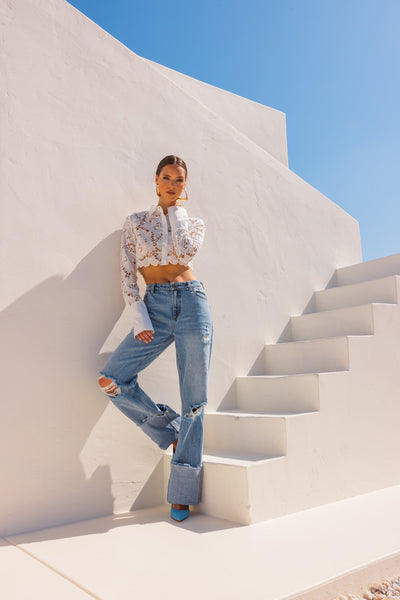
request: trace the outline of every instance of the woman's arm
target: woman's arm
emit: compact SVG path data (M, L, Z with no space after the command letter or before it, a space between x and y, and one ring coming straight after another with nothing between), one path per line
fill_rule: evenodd
M178 255L180 264L188 264L199 250L204 240L205 228L204 222L199 218L195 217L189 218L186 209L179 205L173 205L168 207L168 215L170 220L172 237L174 247Z
M120 258L121 276L121 287L123 296L126 304L132 308L134 335L136 336L142 332L150 330L154 331L146 306L140 296L137 280L136 245L136 237L129 217L127 217L124 224L121 236Z

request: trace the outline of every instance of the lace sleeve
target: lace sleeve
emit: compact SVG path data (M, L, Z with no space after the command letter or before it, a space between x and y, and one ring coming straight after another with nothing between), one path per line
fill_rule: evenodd
M204 240L205 228L204 222L200 218L194 217L188 217L186 209L181 206L169 206L168 213L170 219L173 244L182 264L188 264L199 250Z
M132 308L134 333L136 335L144 330L154 330L145 304L142 300L140 296L137 280L136 245L136 239L129 216L124 224L121 236L120 258L121 278L121 287L123 296L126 304Z
M129 218L127 218L124 224L121 237L120 261L121 271L121 287L123 296L125 301L128 305L141 300L137 283L137 272L135 239Z

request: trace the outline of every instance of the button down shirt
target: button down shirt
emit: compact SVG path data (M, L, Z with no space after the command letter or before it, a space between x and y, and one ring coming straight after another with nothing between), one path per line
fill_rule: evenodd
M137 272L140 267L154 265L181 264L192 268L192 259L199 250L203 242L205 230L204 222L200 218L188 216L186 209L182 206L172 206L168 207L166 216L160 204L153 204L149 210L134 213L126 218L121 237L120 263L121 267L121 286L125 302L131 307L133 314L133 320L134 336L144 330L154 330L145 304L140 296L137 280Z

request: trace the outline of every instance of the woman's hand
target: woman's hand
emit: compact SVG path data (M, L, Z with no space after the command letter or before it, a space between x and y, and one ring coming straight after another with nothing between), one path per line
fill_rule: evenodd
M154 336L154 331L152 330L144 330L135 336L135 337L144 342L147 343L151 342Z
M168 208L174 206L182 206L178 201L178 199L176 199L174 200L169 203Z

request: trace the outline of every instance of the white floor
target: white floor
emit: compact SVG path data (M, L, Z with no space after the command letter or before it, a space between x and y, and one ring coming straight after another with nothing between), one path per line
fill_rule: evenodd
M217 598L221 600L277 600L305 591L365 565L400 552L400 485L366 495L249 526L243 526L195 513L185 522L178 524L170 520L167 506L100 518L15 536L0 540L0 581L1 597L10 600L22 600L36 598L43 600L69 600L95 598L106 600L122 600L134 598L172 600Z

